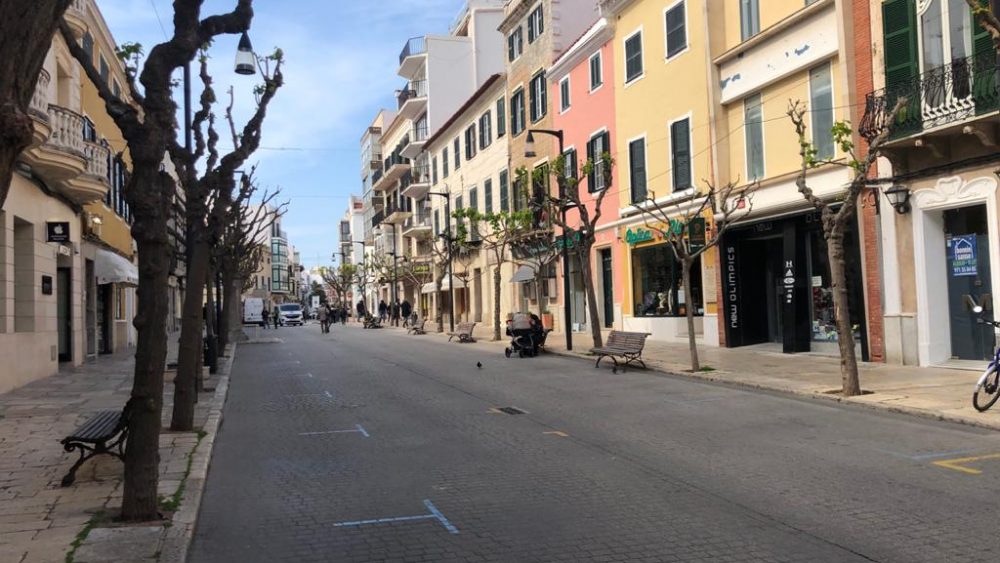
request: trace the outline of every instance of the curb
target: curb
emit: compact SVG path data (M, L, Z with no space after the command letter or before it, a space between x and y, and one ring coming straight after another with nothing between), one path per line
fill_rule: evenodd
M158 560L165 563L185 563L195 529L206 482L215 440L222 422L223 410L228 393L230 375L238 346L234 343L230 354L218 379L205 425L201 430L206 434L191 455L191 469L186 481L185 489L179 509L173 516L170 526L165 528Z
M864 401L816 392L743 381L726 379L720 376L731 372L718 371L702 373L679 372L651 364L647 371L679 378L702 381L742 389L773 392L800 398L816 399L864 408L873 411L897 413L927 419L960 424L973 427L1000 431L1000 421L982 420L924 409L899 405L889 405L882 403ZM592 356L560 350L546 350L551 354L564 357L592 360Z

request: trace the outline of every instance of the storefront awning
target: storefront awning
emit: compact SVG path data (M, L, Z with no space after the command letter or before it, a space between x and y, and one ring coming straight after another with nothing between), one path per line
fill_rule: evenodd
M138 285L138 272L137 267L123 257L115 253L98 248L95 261L95 274L99 285L114 283L132 285Z
M423 285L421 291L422 294L428 294L435 293L436 289L436 286L434 282L430 282ZM449 291L450 288L447 276L441 283L441 291ZM456 289L461 289L466 287L465 282L458 278L454 279Z
M533 281L535 276L535 271L532 267L525 265L521 265L511 278L510 283L520 283Z

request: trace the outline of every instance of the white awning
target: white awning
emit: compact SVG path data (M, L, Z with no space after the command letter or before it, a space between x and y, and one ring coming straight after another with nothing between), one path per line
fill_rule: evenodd
M436 289L436 286L434 282L430 282L423 285L421 289L421 294L428 294L435 293ZM454 279L456 289L465 288L467 284L458 278ZM441 291L449 291L450 288L447 277L441 282Z
M97 249L95 264L95 274L99 285L114 283L132 285L138 285L138 272L137 267L123 257L115 253L101 249Z
M525 265L521 265L511 278L510 283L520 283L533 281L535 276L535 271L532 267Z

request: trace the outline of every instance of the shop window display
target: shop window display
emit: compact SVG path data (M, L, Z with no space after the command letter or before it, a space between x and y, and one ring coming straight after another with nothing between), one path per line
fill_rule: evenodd
M687 306L693 306L696 316L704 313L702 296L701 263L700 258L696 259L692 265L691 287L692 299L688 300L683 287L682 266L667 243L632 250L634 294L635 301L633 312L636 317L674 317L687 315Z

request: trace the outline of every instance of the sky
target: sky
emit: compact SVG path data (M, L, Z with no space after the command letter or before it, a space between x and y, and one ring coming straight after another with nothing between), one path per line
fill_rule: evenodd
M337 224L344 214L350 194L360 195L360 138L381 107L395 107L395 93L405 82L396 75L398 56L408 37L445 33L463 5L463 0L256 0L250 36L256 53L269 55L277 46L283 50L286 62L283 72L286 83L270 106L262 134L262 148L248 162L258 164L257 177L263 187L279 187L290 204L282 225L306 267L329 265L338 240ZM117 42L140 42L146 52L172 34L172 0L96 0ZM234 113L239 128L254 110L253 87L261 82L260 77L242 77L232 72L238 37L218 37L209 51L209 66L220 98L232 84L236 98ZM231 10L236 0L204 0L202 17ZM196 104L200 91L197 81L192 92ZM218 107L221 118L225 107Z

